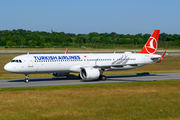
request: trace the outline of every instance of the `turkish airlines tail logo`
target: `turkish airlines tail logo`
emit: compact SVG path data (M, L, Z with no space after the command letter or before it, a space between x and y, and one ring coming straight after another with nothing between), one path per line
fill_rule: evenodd
M158 43L159 36L160 30L154 30L153 34L151 36L147 42L144 47L139 53L146 54L156 54Z

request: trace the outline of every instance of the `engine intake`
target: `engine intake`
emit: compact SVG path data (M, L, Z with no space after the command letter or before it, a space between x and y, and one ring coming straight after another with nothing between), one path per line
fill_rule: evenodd
M84 80L94 80L99 78L100 74L100 73L99 69L95 68L84 68L82 69L81 69L80 73L80 77Z

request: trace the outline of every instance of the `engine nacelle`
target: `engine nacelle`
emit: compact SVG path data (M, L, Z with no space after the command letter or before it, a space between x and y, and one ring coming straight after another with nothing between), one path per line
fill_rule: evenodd
M81 69L80 73L80 77L84 80L94 80L99 78L100 74L100 73L99 69L95 68L84 68L82 69Z
M64 73L53 73L51 74L55 77L66 76L70 73L68 72Z

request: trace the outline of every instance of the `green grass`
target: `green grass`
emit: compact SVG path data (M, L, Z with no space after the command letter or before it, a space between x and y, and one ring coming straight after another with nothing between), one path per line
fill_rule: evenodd
M54 119L61 120L68 119L66 120L73 119L107 119L120 120L118 119L127 120L134 120L157 119L161 120L168 119L173 119L177 120L180 119L180 80L172 80L170 81L164 81L142 82L121 83L82 85L53 86L47 87L41 87L19 88L6 88L0 89L0 116L1 120L21 119L25 120L32 119L47 119L45 120Z
M46 52L47 53L64 53L66 50L67 49L70 51L68 52L121 52L130 51L134 52L136 51L140 51L140 49L121 49L115 48L117 49L113 48L115 49L105 49L107 48L102 49L88 48L82 49L82 48L0 48L0 53L28 53L28 52L32 53L33 52L42 53Z
M80 48L6 48L2 47L1 49L0 47L0 53L29 53L27 52L33 53L31 52L36 53L34 52L39 53L53 53L51 52L56 53L64 53L66 50L67 49L70 51L68 52L128 52L126 51L131 52L138 52L142 49L140 48L141 49L131 48L132 49L128 48L86 48L84 49ZM172 49L166 48L166 51L169 52L180 52L180 49ZM159 48L157 52L164 52L165 50L161 48Z

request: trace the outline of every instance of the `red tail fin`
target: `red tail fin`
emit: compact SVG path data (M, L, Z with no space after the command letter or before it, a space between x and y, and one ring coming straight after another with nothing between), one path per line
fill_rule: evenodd
M156 54L158 43L159 36L160 30L154 30L154 31L151 36L147 42L144 47L139 53L146 54Z

